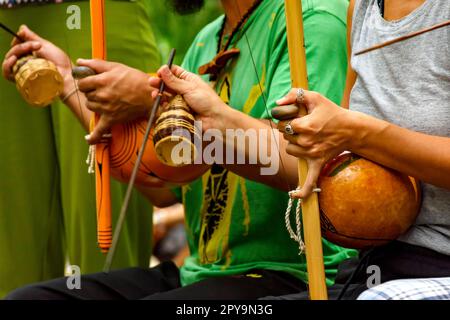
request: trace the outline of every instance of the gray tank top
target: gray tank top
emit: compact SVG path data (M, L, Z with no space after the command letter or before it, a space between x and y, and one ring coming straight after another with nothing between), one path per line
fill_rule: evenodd
M387 121L405 128L430 135L450 137L450 27L447 26L366 54L351 57L351 64L358 76L350 97L350 108ZM450 19L450 0L428 0L414 11L402 19L394 21L387 21L382 17L376 0L357 0L354 9L351 37L352 54L375 45L434 25ZM431 249L450 256L450 191L423 183L422 187L423 195L421 211L415 223L408 232L398 239L401 241Z

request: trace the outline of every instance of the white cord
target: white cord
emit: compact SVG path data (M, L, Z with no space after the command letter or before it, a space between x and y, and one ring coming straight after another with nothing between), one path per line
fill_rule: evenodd
M298 199L295 212L296 232L294 232L291 226L290 217L291 211L295 200L292 196L293 193L300 190L300 187L298 187L294 190L289 192L289 199L288 204L285 215L285 223L291 239L298 243L299 247L299 256L303 253L305 248L305 244L302 238L301 233L301 207L302 199ZM314 188L312 192L321 192L321 188Z

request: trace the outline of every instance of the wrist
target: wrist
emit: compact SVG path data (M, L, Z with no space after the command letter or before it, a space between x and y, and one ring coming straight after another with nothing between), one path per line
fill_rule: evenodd
M140 85L135 89L140 90L137 92L142 92L145 98L143 102L144 111L143 109L144 116L149 116L152 110L153 104L154 104L154 100L152 97L153 92L158 90L149 86L149 80L152 76L152 74L150 74L142 72L142 77L140 81Z
M202 122L202 126L204 131L210 129L216 129L225 134L226 129L230 127L230 121L232 121L234 113L237 111L220 100L211 110L208 115L199 117Z
M68 71L65 71L60 74L64 77L63 78L64 88L60 96L59 96L61 100L62 100L68 96L75 88L76 85L75 82L74 78L72 76L71 71L67 72Z

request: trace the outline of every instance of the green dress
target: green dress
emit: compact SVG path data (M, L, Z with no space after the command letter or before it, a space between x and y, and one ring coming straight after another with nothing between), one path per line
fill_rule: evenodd
M21 98L14 85L1 78L0 83L0 248L0 297L17 287L27 284L62 276L66 261L81 268L82 273L100 272L104 261L96 242L96 222L94 177L88 174L85 162L88 148L83 138L86 133L67 107L57 100L50 108L38 109L29 107ZM22 6L12 9L0 9L0 21L16 30L21 24L25 24L42 36L65 50L74 62L78 57L91 58L89 1L78 1L59 4L36 6ZM106 1L106 11L108 58L148 72L157 70L160 64L160 58L149 22L150 1ZM151 206L144 198L135 194L132 199L129 212L113 267L148 266L151 249ZM125 190L125 186L113 181L111 187L113 203L113 222L116 221ZM66 28L66 19L71 16L66 11L69 5L77 5L81 10L81 30L70 30ZM8 51L11 38L5 33L0 34L0 52L2 56Z
M298 255L298 245L290 238L285 226L284 215L288 200L287 193L241 177L217 165L213 165L212 169L178 193L185 205L187 226L191 253L181 270L182 284L186 285L210 277L244 273L254 269L267 269L287 272L307 282L305 255ZM289 59L285 29L284 0L265 0L250 17L239 34L234 37L231 47L240 48L240 56L228 64L219 77L215 89L225 102L234 108L256 118L268 118L268 111L276 105L275 101L285 95L291 87ZM344 88L346 69L346 15L348 0L309 0L303 2L303 10L309 82L310 88L325 95L339 104ZM185 57L184 68L196 73L200 66L212 60L216 53L219 32L223 22L223 16L204 28L199 34ZM323 246L327 283L332 285L338 264L357 252L342 248L323 239Z

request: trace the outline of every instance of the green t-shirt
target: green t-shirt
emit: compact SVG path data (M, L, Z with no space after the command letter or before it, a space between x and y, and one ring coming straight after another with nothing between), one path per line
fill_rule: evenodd
M298 245L290 238L285 226L284 215L288 199L287 193L241 177L217 165L213 165L212 169L192 183L182 188L182 199L185 207L188 238L191 253L181 270L182 285L186 285L209 277L239 274L254 269L267 269L287 272L307 282L305 255L298 255ZM217 81L216 90L223 100L232 107L256 118L268 118L265 102L269 110L275 106L275 101L285 95L291 87L289 59L285 29L284 0L265 0L250 17L231 45L240 49L240 56L228 64ZM303 0L304 24L310 88L323 94L339 104L343 92L346 68L346 18L347 0ZM184 60L183 67L196 74L200 66L210 61L216 54L220 29L223 22L223 15L205 27L195 39ZM324 257L328 284L332 284L338 263L356 253L323 240Z

